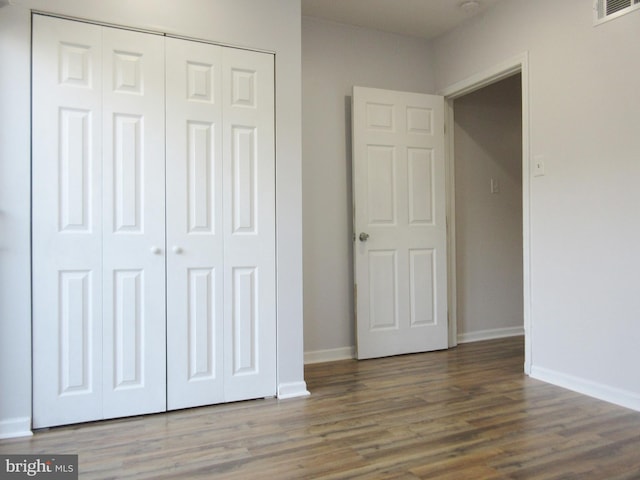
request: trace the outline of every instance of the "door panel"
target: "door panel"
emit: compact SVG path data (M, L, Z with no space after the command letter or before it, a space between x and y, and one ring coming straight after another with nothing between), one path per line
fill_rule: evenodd
M427 325L435 325L434 298L433 293L435 289L435 274L434 249L409 249L410 269L410 287L411 319L410 323L412 326Z
M407 152L408 160L408 186L409 212L409 224L416 226L429 226L433 225L434 213L434 197L435 189L433 183L434 176L433 173L433 150L421 148L409 148Z
M259 333L259 319L257 291L257 268L233 268L232 303L233 308L232 325L232 335L234 342L231 348L233 352L233 362L231 370L233 375L258 374L258 352L257 337Z
M223 402L223 272L224 258L223 241L222 102L221 47L212 45L176 39L167 38L166 50L167 63L173 66L166 71L167 105L167 253L168 409L174 409Z
M214 297L217 288L219 288L215 283L215 269L203 268L188 269L188 288L189 314L187 318L188 342L187 348L184 352L188 359L188 380L201 381L205 379L215 379L216 367L215 356L216 350L213 343L217 337L212 330L215 325L214 309L211 301Z
M142 356L144 349L142 334L145 319L143 312L144 272L140 270L114 270L114 290L113 345L113 349L115 353L114 364L114 389L139 388L143 386L142 375Z
M232 216L232 233L237 234L256 234L256 207L255 201L258 197L256 178L257 172L257 156L255 151L256 131L255 127L237 126L231 126L231 143L232 141L231 176L232 202L231 206Z
M373 225L396 225L397 206L396 202L397 198L396 191L396 152L394 146L370 145L367 148L367 178L368 224Z
M225 211L223 227L224 237L224 311L225 361L224 388L226 401L262 397L275 395L276 378L275 373L276 344L275 263L275 199L274 60L272 55L229 48L223 50L223 117L223 186Z
M89 300L89 294L92 290L92 271L59 271L59 308L60 365L60 395L83 393L91 392L90 358L91 354L91 346L88 342L87 332L91 329L91 320L95 315Z
M102 56L100 31L94 26L35 16L33 40L33 161L32 165L33 219L33 392L33 426L37 428L64 423L78 422L100 418L102 407L102 299L101 257L102 253L101 167L101 150Z
M104 353L103 360L104 376L103 397L105 418L164 411L166 407L165 213L164 92L164 39L159 36L106 27L102 27L103 37L103 292L104 309L103 330Z
M354 87L353 100L353 156L355 245L354 254L357 295L357 342L358 358L367 358L447 348L446 242L443 97Z
M369 298L370 312L369 331L377 331L398 328L399 323L398 318L398 304L397 299L398 291L397 250L370 250L368 255L369 261L368 267L369 273Z

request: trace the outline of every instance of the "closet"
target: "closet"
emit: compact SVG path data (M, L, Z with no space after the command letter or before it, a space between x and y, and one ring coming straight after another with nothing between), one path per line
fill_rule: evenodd
M276 395L274 55L40 15L33 15L32 115L33 424L36 428Z

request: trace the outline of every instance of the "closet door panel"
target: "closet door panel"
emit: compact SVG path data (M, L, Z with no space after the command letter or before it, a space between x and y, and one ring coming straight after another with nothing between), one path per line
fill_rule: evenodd
M275 166L274 123L274 58L269 54L227 48L223 50L223 93L224 194L225 214L224 218L225 348L225 400L229 401L275 395L276 312L275 295Z
M159 36L105 27L103 33L103 270L104 411L105 418L161 411L166 410L165 295L165 190L164 115L164 38Z
M223 402L223 271L224 259L222 227L223 210L222 181L222 104L221 47L197 42L168 38L166 43L168 68L166 74L167 104L167 243L168 247L167 268L167 303L168 409L174 409Z
M102 379L101 368L102 344L101 260L102 238L101 185L101 64L102 60L100 27L35 15L33 41L33 137L32 184L33 218L33 426L38 428L101 418Z

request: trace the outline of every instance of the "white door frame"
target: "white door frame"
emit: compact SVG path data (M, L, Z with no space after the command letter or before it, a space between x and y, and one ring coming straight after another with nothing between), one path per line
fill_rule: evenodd
M530 260L530 160L529 147L530 143L529 122L529 77L528 52L524 52L492 67L453 84L437 93L445 97L445 123L446 129L445 150L448 230L448 297L449 319L449 347L457 346L457 293L456 289L455 194L454 167L455 163L454 144L454 100L520 72L522 80L522 206L523 223L522 227L523 237L523 309L525 341L524 373L531 374L531 304L530 279L531 273Z

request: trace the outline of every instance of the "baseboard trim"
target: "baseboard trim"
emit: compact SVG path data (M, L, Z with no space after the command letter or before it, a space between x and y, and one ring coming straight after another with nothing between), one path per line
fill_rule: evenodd
M530 376L535 379L539 380L598 399L637 411L640 411L640 394L612 387L606 385L541 367L532 366Z
M522 336L525 334L524 327L508 327L504 328L492 329L472 332L461 333L457 335L457 343L468 343L480 341L497 339L518 336Z
M302 381L300 382L296 382L282 383L278 385L278 390L277 395L278 399L285 399L309 396L310 394L306 387L306 382Z
M328 362L351 359L355 358L355 346L345 347L331 349L304 352L304 363L308 364Z
M23 417L21 418L16 418L0 421L0 439L14 438L32 436L33 434L31 430L31 417Z

